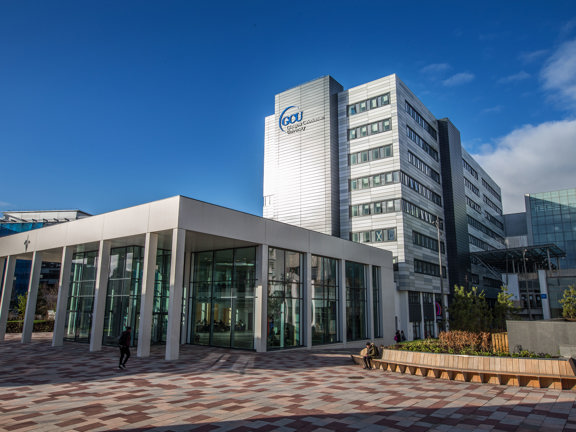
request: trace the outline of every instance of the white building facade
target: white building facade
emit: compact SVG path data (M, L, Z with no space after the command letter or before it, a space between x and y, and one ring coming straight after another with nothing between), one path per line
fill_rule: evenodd
M360 343L379 336L378 343L391 343L394 332L394 305L384 300L394 294L392 253L297 227L220 207L180 196L172 198L0 238L0 270L4 269L0 309L0 340L4 339L14 279L14 266L17 259L31 260L32 265L22 339L24 343L31 341L36 307L39 271L43 262L59 262L61 266L53 344L57 346L68 340L88 342L92 351L100 350L103 345L115 345L120 332L127 326L133 327L133 342L140 357L149 356L151 343L166 344L166 360L178 359L180 345L185 343L265 351L277 349Z
M471 159L461 146L459 133L447 119L438 120L395 74L346 90L331 77L323 77L276 95L275 114L266 118L264 182L264 216L391 251L394 258L396 287L396 326L407 332L409 338L420 338L437 334L450 286L472 276L469 254L471 248L466 206L464 160ZM450 260L446 250L446 239L458 239L460 246L453 259L458 270L449 278ZM490 247L496 247L485 230L475 235ZM482 224L487 224L486 202L479 201ZM500 188L483 172L486 183L496 191ZM458 192L455 196L446 186L457 185ZM445 202L447 195L449 203L448 215ZM456 212L465 217L454 218ZM451 223L445 228L446 217Z

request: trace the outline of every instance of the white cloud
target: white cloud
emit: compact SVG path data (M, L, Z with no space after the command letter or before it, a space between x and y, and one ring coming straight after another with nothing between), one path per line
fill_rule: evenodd
M541 73L544 89L551 91L562 103L567 103L572 107L576 107L576 39L562 44L553 55L547 60L546 64Z
M524 80L530 78L530 74L524 71L519 72L519 73L507 76L498 80L498 83L503 84L513 83L516 82Z
M534 62L538 60L548 53L548 50L538 50L534 51L520 54L519 57L520 60L525 63L530 63Z
M527 125L513 131L495 142L493 146L484 146L484 151L473 156L489 174L502 188L504 213L512 213L525 211L524 204L524 194L549 191L567 188L576 187L576 119L544 123L536 126Z
M482 112L483 113L497 113L502 111L502 106L500 105L499 105L492 107L483 109Z
M421 69L420 72L427 74L436 74L445 72L451 69L451 65L444 63L439 63L435 64L431 64Z
M461 85L467 83L471 81L475 78L475 75L470 73L458 73L443 81L443 85L449 87Z

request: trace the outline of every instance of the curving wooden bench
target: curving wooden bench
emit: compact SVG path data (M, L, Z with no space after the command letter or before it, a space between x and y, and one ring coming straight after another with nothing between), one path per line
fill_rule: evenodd
M375 368L393 372L408 373L412 375L459 381L533 387L538 388L550 388L568 390L576 390L576 368L573 359L538 359L476 356L428 353L383 349L381 359L373 359L372 363ZM354 362L362 365L362 357L358 355L351 355Z

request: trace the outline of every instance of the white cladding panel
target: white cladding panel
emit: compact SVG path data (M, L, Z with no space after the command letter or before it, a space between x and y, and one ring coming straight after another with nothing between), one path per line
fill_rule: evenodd
M332 192L337 166L331 162L337 157L332 148L331 113L331 77L323 77L284 92L276 96L274 116L270 116L266 121L264 207L264 216L328 234L334 234L334 214L338 196Z

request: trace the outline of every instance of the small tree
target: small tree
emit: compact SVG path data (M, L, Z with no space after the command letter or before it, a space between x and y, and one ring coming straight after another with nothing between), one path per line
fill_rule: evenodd
M27 297L28 293L24 294L17 297L17 308L18 314L21 319L24 319L26 309L27 301Z
M486 301L484 291L478 292L478 287L472 287L469 291L462 286L455 286L454 295L448 310L450 318L450 326L451 330L460 330L478 332L488 330L491 319L491 315L489 307Z
M513 294L509 293L506 286L501 286L500 291L498 294L495 306L493 311L494 317L494 327L499 330L506 330L506 320L512 317L517 312L517 308L512 300Z
M563 298L559 302L563 307L563 317L567 319L576 320L576 286L573 285L568 287L563 294Z

